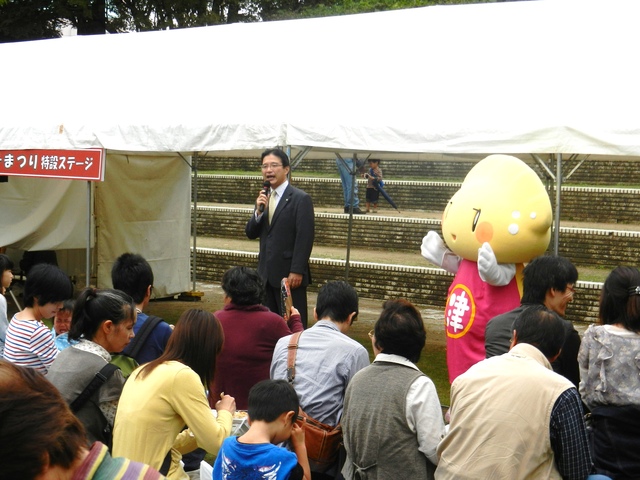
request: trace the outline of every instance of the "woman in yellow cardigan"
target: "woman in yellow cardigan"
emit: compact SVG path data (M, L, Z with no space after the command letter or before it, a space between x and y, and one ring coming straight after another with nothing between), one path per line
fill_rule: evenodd
M138 368L128 379L121 396L115 421L113 448L114 455L122 456L148 464L166 474L169 480L189 480L180 463L181 456L199 447L216 455L223 441L230 433L235 405L235 398L225 394L216 404L217 418L212 414L204 387L213 384L217 356L222 349L223 339L223 330L218 320L212 313L192 308L182 314L163 354L157 359Z

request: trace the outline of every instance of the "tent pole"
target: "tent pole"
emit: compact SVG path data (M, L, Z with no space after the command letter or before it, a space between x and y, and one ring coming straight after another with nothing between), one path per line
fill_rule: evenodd
M555 208L554 231L554 235L553 239L554 245L554 255L558 256L559 252L559 234L560 226L561 204L561 198L562 178L563 180L562 171L562 154L557 152L556 157L556 195Z
M91 182L87 180L87 205L88 209L87 222L87 237L86 260L86 266L85 273L86 277L85 281L86 287L90 287L90 270L91 248L91 205L92 201L91 188Z
M196 278L197 256L197 252L196 248L197 244L197 228L198 184L198 153L194 153L192 159L192 168L193 178L192 183L193 187L193 202L194 204L192 216L192 233L193 243L192 266L192 291L196 292Z

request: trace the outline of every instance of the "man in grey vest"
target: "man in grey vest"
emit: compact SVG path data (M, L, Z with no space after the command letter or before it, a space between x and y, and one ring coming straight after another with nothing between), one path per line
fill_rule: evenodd
M413 479L433 479L434 464L437 463L436 449L445 429L439 399L433 382L418 369L416 365L426 341L426 331L419 311L407 300L389 300L385 304L371 336L373 348L376 357L373 364L357 373L347 388L342 425L347 458L342 473L347 480L370 478L380 480Z

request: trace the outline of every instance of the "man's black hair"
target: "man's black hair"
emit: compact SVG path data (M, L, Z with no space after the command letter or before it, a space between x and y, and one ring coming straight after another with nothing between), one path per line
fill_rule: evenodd
M536 347L544 354L547 359L551 359L559 353L565 341L566 330L564 320L556 313L546 308L544 305L538 304L527 307L514 321L512 330L515 330L518 344L525 343L530 344Z
M542 304L545 300L546 294L549 289L554 289L560 292L565 291L568 284L576 284L578 277L578 272L575 266L567 258L559 256L545 255L536 258L526 265L523 272L523 294L521 303L525 304L534 303Z
M124 253L117 258L113 265L111 273L113 288L120 290L131 296L136 304L141 304L145 298L148 287L153 285L154 279L153 272L149 264L144 257L138 254L128 253Z
M351 313L355 312L354 321L357 316L358 310L358 296L356 290L351 285L344 281L340 280L336 281L331 281L322 286L318 293L316 305L316 312L318 319L328 318L336 322L342 323L346 321Z
M261 163L267 155L273 155L277 157L281 160L283 167L290 167L290 161L288 155L282 150L278 148L271 148L273 149L268 149L264 151L261 155Z

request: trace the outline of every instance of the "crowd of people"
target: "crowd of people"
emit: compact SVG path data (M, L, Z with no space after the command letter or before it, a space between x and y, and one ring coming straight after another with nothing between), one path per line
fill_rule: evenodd
M426 330L419 309L404 299L387 300L370 334L375 359L370 365L367 349L347 335L358 316L358 294L352 286L343 281L327 282L318 293L313 326L303 331L297 309L287 323L261 304L265 290L257 271L244 267L232 267L224 276L225 307L216 314L192 308L182 313L161 355L137 368L127 380L117 368L78 408L76 401L95 375L131 342L138 312L134 298L119 290L85 288L76 299L68 335L73 345L60 350L48 367L33 359L40 351L42 322L30 330L36 344L16 342L11 324L5 340L13 356L0 361L0 441L9 448L0 449L0 478L43 478L44 472L102 472L105 476L82 476L73 478L188 478L181 456L199 447L216 456L212 478L289 478L312 479L415 478L456 479L499 478L638 479L638 353L640 349L640 272L631 266L613 269L603 286L598 324L587 328L575 359L581 373L578 385L555 363L574 332L559 314L570 300L565 294L554 309L540 292L572 292L577 276L568 259L541 256L526 266L523 305L508 326L512 333L504 353L494 352L454 380L446 426L434 383L415 366L425 346ZM341 426L344 447L334 464L319 468L307 455L300 411L332 427ZM31 317L55 316L55 306L62 307L59 290L54 296L35 295L29 302ZM59 280L57 267L34 268L24 291L38 292L44 277ZM248 412L250 428L238 437L231 435L233 415L239 402ZM296 335L295 379L290 378L289 350L292 336ZM499 343L493 336L487 334L487 342ZM590 429L583 419L587 410Z
M640 479L640 271L633 267L618 267L609 274L602 289L598 324L589 326L582 339L571 323L562 318L574 295L579 272L567 258L543 255L528 263L523 272L522 305L489 321L485 333L486 358L474 364L451 383L451 407L444 413L433 381L416 367L428 337L420 311L405 299L387 299L369 335L373 354L348 334L360 315L357 289L342 280L329 281L319 288L311 326L307 320L306 288L311 282L309 258L314 235L313 206L307 193L288 185L289 159L280 149L270 149L261 158L265 184L245 229L248 238L260 238L259 268L233 267L223 274L224 307L216 312L188 308L173 326L158 317L145 314L155 280L149 263L140 255L125 253L115 260L112 271L113 289L85 288L71 304L74 286L59 267L42 263L31 268L24 285L24 307L8 322L5 297L0 296L0 457L0 480L53 478L108 479L199 479L198 464L206 452L215 456L212 479L299 479L312 480L417 479ZM332 453L311 451L312 422L342 439ZM237 409L248 411L248 427L236 436L231 433ZM0 254L3 293L11 282L12 260ZM289 313L282 301L282 279L290 285L294 305ZM132 373L113 363L122 355L132 361ZM53 319L53 329L46 328L42 319Z

